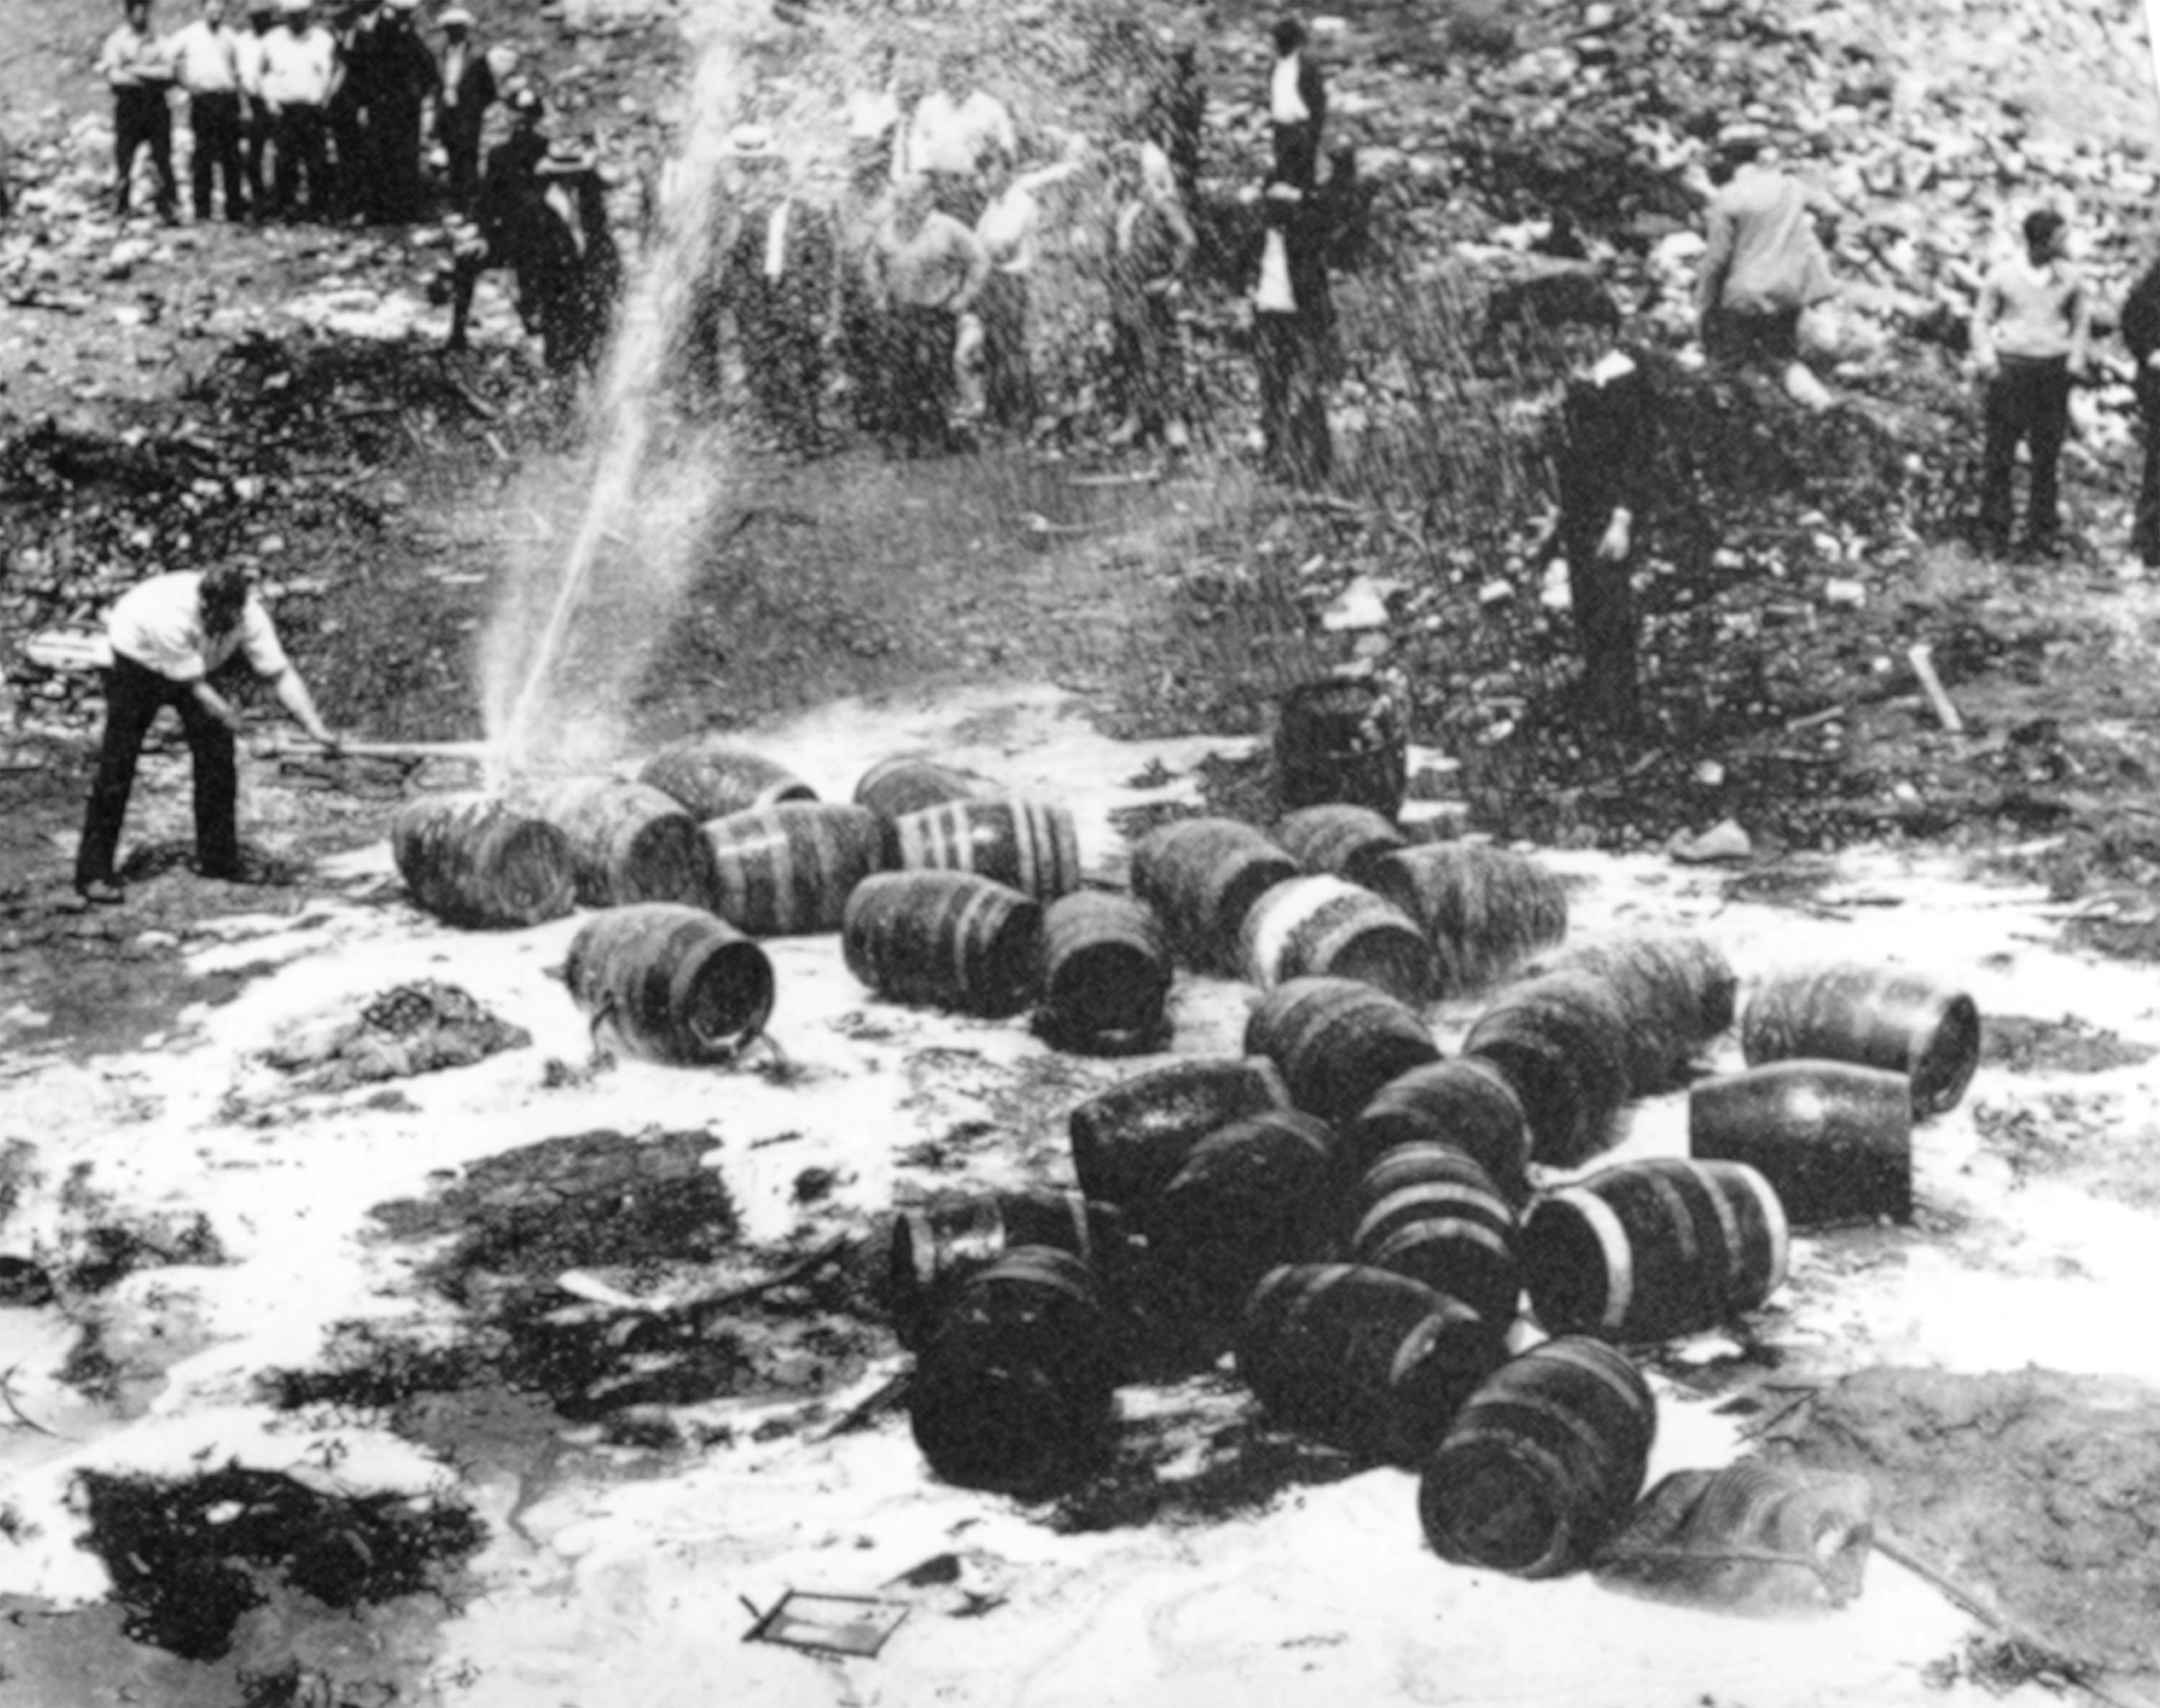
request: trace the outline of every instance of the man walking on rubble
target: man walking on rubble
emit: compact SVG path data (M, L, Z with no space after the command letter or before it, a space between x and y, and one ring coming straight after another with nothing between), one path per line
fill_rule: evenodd
M287 659L268 615L252 591L247 570L227 563L205 571L158 574L132 589L114 604L106 626L114 658L105 675L106 719L98 765L77 856L75 887L86 902L108 906L125 900L114 861L143 741L161 707L172 706L179 715L191 754L198 871L204 876L242 881L247 878L236 828L237 781L235 737L245 726L240 711L214 682L239 654L304 729L335 755L341 746L317 712L306 683Z
M872 259L877 293L890 332L883 395L891 412L888 454L901 445L911 458L930 449L958 450L965 442L953 420L959 318L975 304L990 274L990 259L970 226L935 209L927 182L911 178L896 187L893 210L878 234Z
M1983 548L1999 554L2009 547L2014 507L2012 482L2017 446L2025 444L2031 467L2023 545L2038 556L2059 554L2059 461L2068 429L2069 388L2085 373L2090 336L2090 298L2082 278L2066 262L2064 216L2050 208L2028 213L2022 225L2024 252L1996 267L1986 278L1972 321L1971 340L1975 365L1985 384L1980 528Z
M202 14L176 34L172 42L173 65L179 85L188 96L191 147L190 170L193 209L197 221L210 220L214 176L222 179L225 216L230 221L246 220L249 209L241 159L241 38L225 23L226 0L205 0Z
M461 210L470 207L478 189L483 129L487 110L498 98L496 80L487 57L470 39L474 16L467 8L455 4L441 13L439 21L446 36L439 72L435 132L447 158L449 188L453 204Z
M113 91L116 164L115 215L124 219L131 213L133 166L138 153L148 149L155 181L154 204L158 216L169 224L177 218L177 191L173 164L171 116L166 94L174 79L170 60L164 44L149 33L150 0L126 0L122 23L106 36L96 66Z
M1721 132L1716 145L1711 179L1717 186L1709 200L1700 288L1700 330L1704 350L1713 359L1739 364L1758 360L1777 370L1788 395L1807 408L1821 409L1831 401L1828 391L1800 358L1799 330L1804 309L1834 295L1836 288L1815 228L1808 193L1797 180L1761 163L1768 135L1753 124L1735 124Z

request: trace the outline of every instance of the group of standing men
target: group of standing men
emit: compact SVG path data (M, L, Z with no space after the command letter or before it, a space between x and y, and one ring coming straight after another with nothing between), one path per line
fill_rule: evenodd
M460 204L476 193L482 122L497 96L492 66L471 42L472 13L454 4L438 18L444 39L440 60L418 31L418 0L340 0L327 25L318 21L314 0L246 0L245 27L229 22L227 0L203 0L200 16L168 38L153 34L150 0L124 0L124 22L106 39L97 65L115 96L116 214L130 214L137 158L147 151L152 165L155 212L169 223L179 216L173 155L173 91L184 96L191 139L191 205L197 221L211 220L220 193L226 219L412 221L423 216L428 195L423 156L429 127L447 158L449 193Z

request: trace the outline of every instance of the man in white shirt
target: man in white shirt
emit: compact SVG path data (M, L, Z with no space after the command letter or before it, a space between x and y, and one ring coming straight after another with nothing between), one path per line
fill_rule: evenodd
M1036 265L1045 215L1043 193L1072 179L1081 168L1077 158L1028 172L993 174L992 183L999 186L974 229L989 259L992 271L977 305L982 329L983 405L988 418L1002 426L1026 429L1036 414L1036 392L1029 359L1030 286Z
M149 32L150 0L127 0L123 23L105 39L96 66L113 91L117 174L114 211L125 219L131 211L133 165L137 154L148 148L155 179L154 203L158 216L169 224L177 218L177 195L171 150L171 118L167 96L174 74L164 44Z
M202 14L171 39L170 51L177 82L187 95L192 143L190 165L193 210L199 222L211 218L213 177L222 178L225 216L234 222L246 219L249 207L243 180L241 142L242 91L239 36L225 23L226 0L204 0Z
M894 179L921 178L928 183L934 208L972 227L988 200L982 175L993 167L1009 163L1018 155L1017 135L1006 105L986 91L972 86L966 56L948 53L940 63L938 84L916 103L896 156Z
M247 200L256 219L263 217L270 204L263 169L263 158L271 139L271 126L262 96L263 48L267 37L278 28L278 0L247 0L247 28L236 35L236 62L241 98L241 151Z
M110 612L106 626L114 659L106 675L106 721L97 771L77 855L75 886L86 901L107 906L124 900L114 860L143 740L160 709L170 704L180 716L192 758L198 869L204 875L236 880L244 876L236 826L237 783L234 735L245 727L239 711L210 680L237 655L271 684L279 702L312 737L335 754L340 745L318 714L306 683L285 657L268 615L251 591L247 573L236 565L221 564L205 572L176 572L153 577L123 594Z
M262 102L271 122L275 154L273 200L280 215L288 220L326 214L330 202L325 138L325 111L335 70L335 44L330 32L314 23L309 0L280 0L280 27L262 39ZM299 188L303 177L306 184L304 204Z
M1270 75L1269 104L1275 162L1271 178L1308 193L1314 189L1327 97L1322 73L1306 51L1307 33L1301 19L1285 16L1275 24L1272 34L1277 55Z

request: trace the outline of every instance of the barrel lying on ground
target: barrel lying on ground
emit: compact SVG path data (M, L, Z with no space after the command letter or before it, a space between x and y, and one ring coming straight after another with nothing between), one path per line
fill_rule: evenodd
M1023 1246L1042 1246L1068 1252L1103 1279L1115 1275L1123 1261L1127 1235L1118 1212L1109 1206L1089 1203L1079 1192L1040 1191L952 1194L896 1212L887 1245L883 1292L902 1345L914 1347L922 1341L963 1284L993 1263Z
M684 1065L724 1063L763 1030L775 1003L775 979L770 962L759 946L705 910L672 903L649 903L606 910L586 921L572 942L565 965L564 983L579 1009L591 1018L596 1034L610 1033L620 1047L636 1056Z
M886 824L862 807L833 802L790 802L717 818L701 828L714 863L714 911L750 935L763 937L832 932L842 929L848 899L864 880L891 866Z
M1885 1218L1909 1223L1913 1213L1912 1092L1906 1075L1842 1062L1800 1060L1773 1063L1695 1085L1689 1098L1690 1155L1698 1160L1721 1160L1748 1165L1762 1173L1777 1195L1794 1227Z
M1249 824L1223 818L1195 818L1160 825L1140 839L1131 853L1131 886L1135 895L1154 908L1169 936L1173 952L1183 963L1202 969L1241 977L1240 934L1247 914L1266 890L1301 875L1297 864L1279 845Z
M1032 1001L1039 979L1041 908L1033 899L985 878L954 871L878 873L861 881L847 901L843 923L843 954L851 973L890 1000L945 1008L991 1019L1015 1015Z
M1981 1046L1981 1020L1976 1004L1965 993L1928 976L1898 969L1847 963L1792 971L1768 979L1749 1000L1741 1022L1742 1055L1750 1067L1779 1060L1811 1058L1841 1061L1904 1074L1911 1080L1914 1113L1921 1117L1949 1110L1961 1098L1977 1067Z
M1618 1165L1540 1200L1524 1223L1521 1249L1531 1305L1540 1323L1555 1334L1589 1334L1617 1341L1647 1342L1721 1326L1763 1304L1784 1278L1789 1247L1788 1220L1775 1193L1760 1174L1742 1164L1664 1158Z
M1571 1167L1609 1148L1618 1140L1618 1114L1631 1090L1628 1073L1628 1032L1626 1020L1607 984L1583 973L1561 972L1531 979L1504 989L1474 1024L1462 1044L1462 1054L1488 1060L1501 1072L1517 1095L1529 1123L1532 1160L1549 1166Z
M566 836L539 818L516 811L498 797L476 792L422 797L402 805L392 822L391 841L396 864L417 906L448 923L466 928L521 927L565 916L575 904L574 855Z
M1146 1039L1160 1031L1174 974L1167 941L1152 910L1132 896L1085 889L1061 897L1046 906L1043 918L1042 1017L1046 1036L1082 1046L1113 1038Z
M1502 1335L1467 1306L1407 1277L1355 1264L1308 1264L1275 1269L1253 1290L1238 1327L1235 1349L1236 1370L1278 1424L1361 1457L1414 1464L1440 1440L1463 1402L1504 1356Z
M1462 1301L1502 1334L1513 1326L1519 1311L1523 1285L1516 1215L1485 1171L1469 1155L1446 1145L1414 1143L1389 1150L1368 1169L1347 1196L1341 1217L1352 1261L1411 1277Z
M574 853L579 901L589 906L608 906L652 901L669 901L709 907L714 894L713 856L697 823L672 797L651 786L609 778L582 778L566 781L546 791L537 802L539 814L564 834Z
M978 773L920 755L896 755L876 763L857 781L853 801L890 820L947 802L992 797L1002 792L1001 786Z
M1564 937L1567 926L1566 892L1556 876L1525 856L1479 843L1452 843L1410 847L1373 859L1367 869L1365 881L1420 923L1440 953L1451 989L1477 989Z
M1286 814L1273 827L1272 837L1309 873L1337 875L1358 884L1368 884L1367 870L1377 859L1408 846L1408 840L1389 818L1368 807L1339 802L1301 808Z
M1277 1109L1247 1117L1211 1133L1193 1147L1173 1177L1136 1209L1152 1254L1163 1268L1182 1280L1194 1311L1225 1321L1234 1315L1260 1277L1276 1266L1312 1259L1329 1241L1327 1183L1332 1175L1333 1134L1324 1121L1298 1111Z
M1413 1010L1375 987L1343 978L1308 978L1289 980L1265 995L1249 1016L1244 1043L1248 1054L1264 1056L1277 1063L1295 1106L1338 1124L1351 1119L1388 1082L1415 1067L1439 1060L1439 1050L1425 1023Z
M903 870L948 870L976 873L1046 902L1079 888L1080 869L1076 826L1071 811L1059 805L1010 799L952 801L901 815L891 820L896 864Z
M815 802L818 797L809 785L779 763L745 748L726 736L709 734L690 736L668 745L650 758L638 773L638 781L670 795L696 820L703 822L749 810L792 802Z
M1560 1576L1582 1568L1627 1515L1643 1487L1655 1430L1654 1399L1638 1370L1622 1352L1592 1338L1564 1336L1534 1348L1502 1365L1469 1397L1421 1471L1419 1508L1427 1541L1442 1559L1534 1579Z
M1440 982L1434 949L1413 920L1371 891L1332 875L1317 875L1291 879L1265 891L1248 911L1240 933L1240 957L1247 979L1267 989L1294 978L1321 976L1348 978L1373 985L1409 1005L1422 1004Z
M1611 989L1628 1023L1628 1074L1633 1095L1649 1096L1684 1085L1697 1054L1733 1025L1737 979L1721 951L1706 938L1687 933L1666 936L1638 936L1570 947L1554 959L1553 969L1581 972L1602 979Z
M1523 1106L1506 1077L1492 1063L1474 1056L1461 1056L1413 1067L1380 1087L1343 1129L1338 1150L1347 1180L1354 1181L1389 1150L1410 1143L1441 1144L1459 1150L1474 1159L1512 1207L1521 1207L1531 1195L1529 1180L1529 1133Z
M1151 1197L1176 1174L1196 1145L1210 1134L1249 1117L1290 1107L1290 1095L1277 1067L1265 1057L1182 1059L1142 1072L1073 1107L1067 1119L1075 1177L1089 1199L1126 1206Z
M970 1278L940 1316L910 1382L911 1423L916 1441L939 1477L957 1485L1034 1497L1067 1486L1101 1456L1114 1419L1114 1345L1111 1325L1096 1278L1087 1264L1069 1253L1037 1246L1014 1249Z

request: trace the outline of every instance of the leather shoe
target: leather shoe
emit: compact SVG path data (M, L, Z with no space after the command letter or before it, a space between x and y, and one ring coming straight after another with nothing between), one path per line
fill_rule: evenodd
M76 885L77 892L86 902L103 906L118 905L125 901L125 890L116 882L101 880L80 883Z

